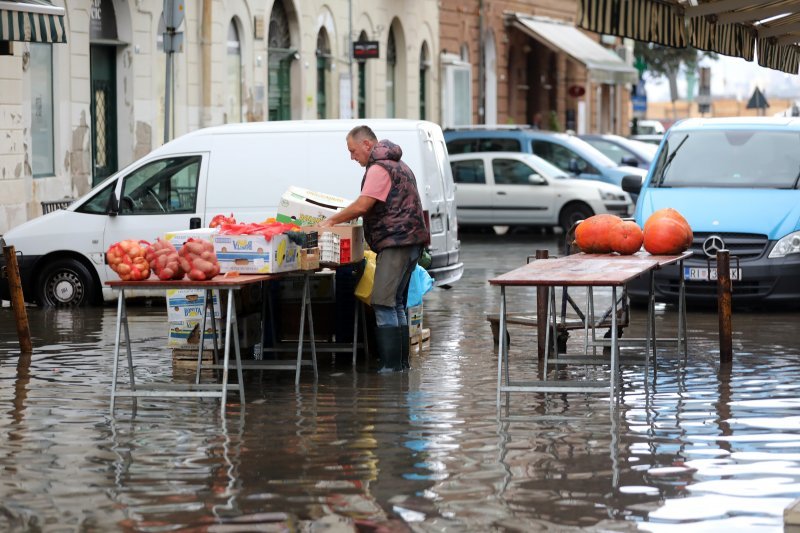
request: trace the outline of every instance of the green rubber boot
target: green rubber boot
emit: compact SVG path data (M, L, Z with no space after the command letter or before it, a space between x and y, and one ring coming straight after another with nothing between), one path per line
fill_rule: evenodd
M376 328L376 348L378 353L380 365L378 373L385 373L402 371L401 356L401 336L400 327L394 327L382 327Z
M410 335L409 326L400 326L401 360L401 366L403 370L410 370L410 361L409 357L410 351Z

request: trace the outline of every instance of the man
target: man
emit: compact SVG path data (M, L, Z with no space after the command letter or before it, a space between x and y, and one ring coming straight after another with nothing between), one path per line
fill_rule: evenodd
M372 302L377 324L376 341L380 364L379 372L391 372L409 369L409 333L406 312L406 303L409 281L423 248L429 241L429 233L425 223L415 177L408 165L401 161L402 151L399 146L387 140L378 141L374 132L366 124L352 129L346 137L347 147L352 159L366 169L361 185L361 195L351 204L321 223L322 228L363 217L366 241L377 256Z

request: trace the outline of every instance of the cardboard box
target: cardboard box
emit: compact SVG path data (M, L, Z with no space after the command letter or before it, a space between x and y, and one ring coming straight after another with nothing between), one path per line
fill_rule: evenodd
M299 254L301 247L293 242L284 234L274 236L268 240L263 235L222 235L216 234L214 238L214 248L220 267L220 273L237 272L245 274L261 274L285 272L299 269Z
M316 270L320 268L320 250L318 246L313 248L307 248L301 249L299 261L300 261L300 270Z
M169 328L167 345L171 347L190 347L199 348L201 320L187 320L189 321L169 322ZM207 320L204 341L204 348L213 348L212 326L210 320ZM218 329L218 346L221 346L224 338L221 332Z
M319 235L320 248L322 247L323 237L324 233L330 232L339 236L339 258L338 263L345 264L357 262L363 259L365 247L364 234L364 229L362 225L355 225L343 224L333 226L329 228L320 228L316 226L304 227L302 229L307 232L312 231L317 231Z
M328 218L351 203L350 201L343 198L297 187L289 187L280 199L277 211L276 220L285 223L292 223L302 226L315 225Z
M213 236L219 233L219 228L199 228L192 230L183 230L166 232L163 237L163 239L171 243L177 250L180 250L184 243L190 238L203 239L213 242Z
M179 322L189 320L201 320L203 311L205 304L205 291L200 289L166 289L166 300L168 319L169 322ZM222 315L220 307L219 294L219 290L214 290L212 293L214 316L219 319ZM211 318L210 314L207 319Z
M423 305L421 304L416 306L408 307L406 311L409 325L409 336L414 337L418 335L421 335L423 327Z

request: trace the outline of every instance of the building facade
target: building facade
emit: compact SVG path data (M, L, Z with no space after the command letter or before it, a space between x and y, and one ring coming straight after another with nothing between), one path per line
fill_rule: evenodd
M439 56L439 9L436 0L350 0L342 3L317 0L201 0L175 3L186 7L176 14L176 36L167 36L167 51L174 48L169 75L163 34L168 31L161 0L54 0L52 4L65 8L66 44L13 42L0 57L0 233L42 213L42 203L82 196L94 185L170 139L201 127L244 121L360 117L439 118L438 69L434 68ZM363 59L352 59L355 40Z
M577 1L571 0L441 0L440 5L440 44L442 51L441 91L454 97L442 102L442 127L472 124L528 124L551 130L628 134L631 84L636 84L637 75L632 66L632 43L604 36L591 35L576 28Z

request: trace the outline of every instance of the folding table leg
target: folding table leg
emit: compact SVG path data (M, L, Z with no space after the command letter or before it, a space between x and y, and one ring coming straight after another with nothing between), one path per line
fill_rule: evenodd
M300 321L298 337L298 342L296 362L296 369L295 384L299 385L302 360L302 355L304 339L304 335L306 312L306 307L307 303L306 294L307 289L306 285L308 278L304 275L303 298L302 296Z
M503 366L505 355L505 349L506 335L505 331L506 325L506 305L505 286L500 286L500 292L501 298L500 305L499 328L498 357L497 392L497 408L500 409L501 397L502 378L503 372Z
M110 410L113 417L113 410L114 412L119 360L120 342L122 323L122 316L124 301L124 289L120 289L118 293L118 297L117 314L115 334L115 342L114 357L112 371L112 382L111 393Z
M206 289L203 294L204 308L203 306L200 334L200 339L197 357L195 383L200 384L200 379L202 364L202 358L204 349L206 322L211 293L210 289ZM211 303L212 309L212 334L215 334L215 329L213 326L214 319L213 306L213 302Z
M616 302L617 287L612 285L612 303L613 307L611 315L612 322L611 343L611 369L610 392L610 401L613 405L616 395L619 366L618 361L618 347L617 321Z
M356 299L354 306L354 326L353 333L352 356L352 365L354 370L356 368L357 360L358 331L359 330L358 326L360 306L360 301Z
M135 382L134 367L132 357L131 338L129 330L126 302L124 298L124 293L122 290L120 294L122 298L122 304L121 302L122 310L121 317L123 330L125 335L125 345L126 349L129 373L129 378L131 390L132 391L136 390ZM136 400L134 396L134 404Z
M315 383L318 379L318 373L316 353L315 342L311 296L310 283L310 274L304 274L305 280L304 287L305 285L304 297L307 301L306 312L307 312L309 329L312 365Z
M239 317L234 316L233 327L234 353L237 370L238 389L240 404L243 409L245 402L243 373L241 357L240 344L238 332L238 325L237 318ZM229 297L231 300L234 296L234 292L232 288ZM227 398L223 398L223 406L226 399ZM235 312L235 303L233 307Z
M557 313L555 305L555 288L551 286L547 288L547 314L546 319L548 324L545 337L545 353L543 371L543 381L547 381L549 360L552 345L556 343L556 313ZM556 351L556 358L557 356L557 349Z
M361 319L361 326L363 341L363 349L365 354L365 358L368 358L370 353L368 343L368 334L366 320L366 312L363 302L358 301L356 305L360 307Z
M683 351L684 358L688 358L688 329L686 313L686 303L685 282L683 260L679 261L679 287L678 332L678 341Z
M239 335L236 326L236 322L234 298L234 289L228 289L227 302L225 339L224 343L223 366L221 402L221 411L223 418L225 415L225 405L227 398L227 387L229 367L229 363L231 340L231 335Z

